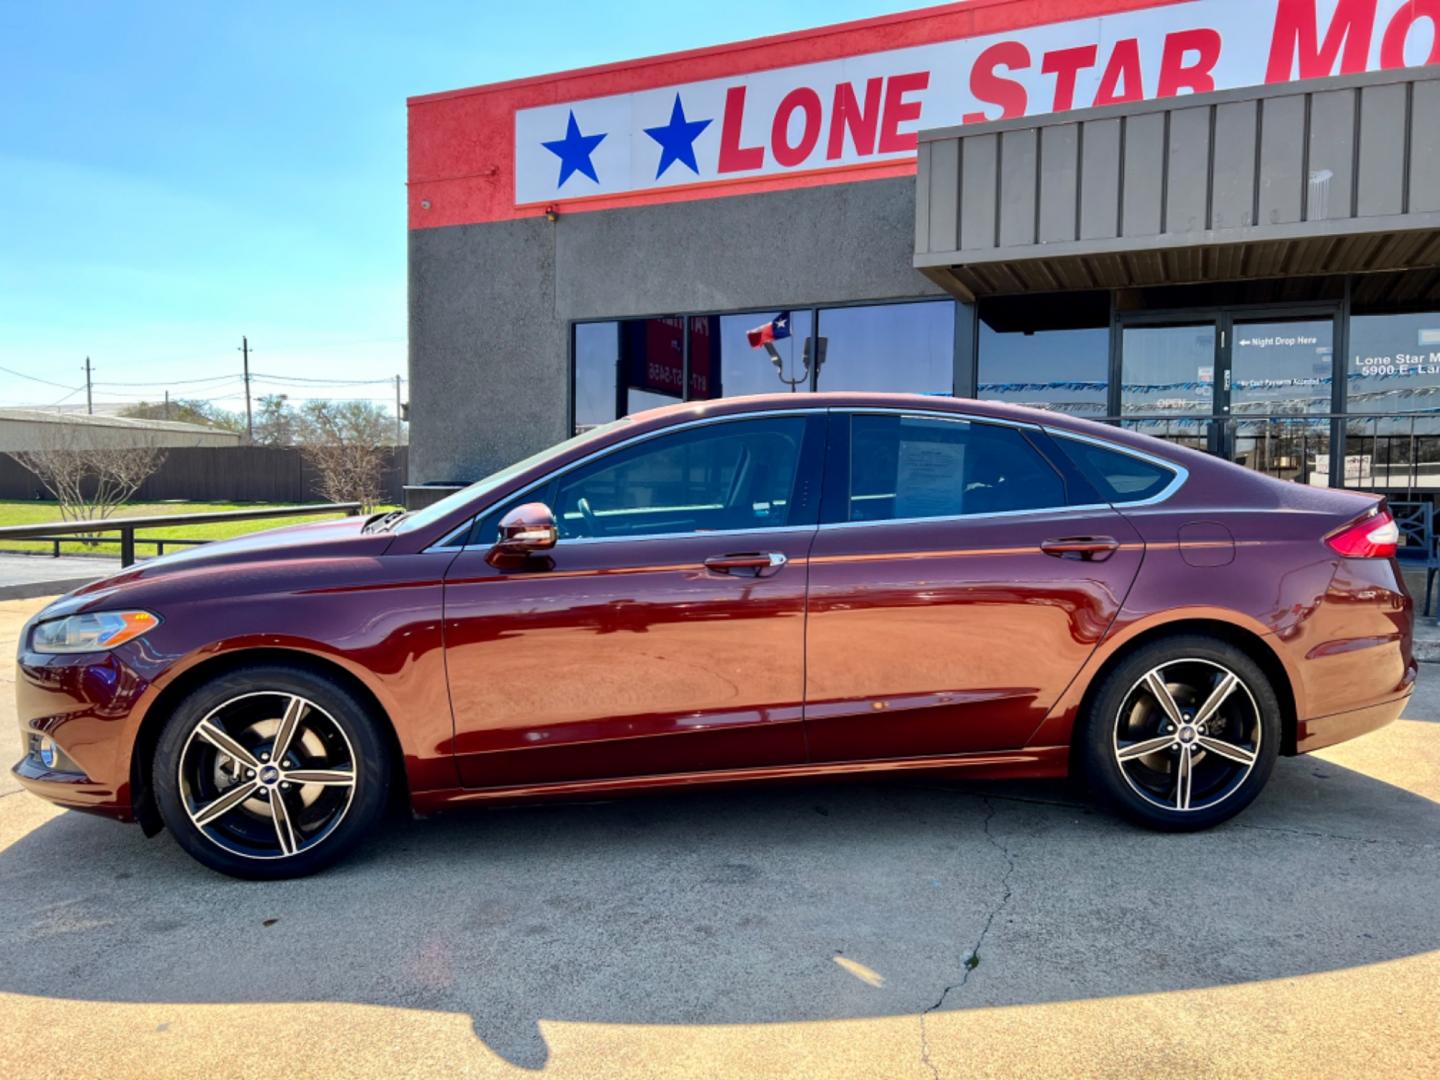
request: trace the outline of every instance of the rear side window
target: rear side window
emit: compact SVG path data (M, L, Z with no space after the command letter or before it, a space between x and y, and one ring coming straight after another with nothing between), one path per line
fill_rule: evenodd
M1119 450L1056 435L1054 441L1096 487L1103 498L1113 503L1134 503L1160 495L1178 474L1173 470Z
M1057 508L1067 504L1063 479L1018 430L1003 426L918 416L857 414L852 418L847 521L873 521L964 516Z

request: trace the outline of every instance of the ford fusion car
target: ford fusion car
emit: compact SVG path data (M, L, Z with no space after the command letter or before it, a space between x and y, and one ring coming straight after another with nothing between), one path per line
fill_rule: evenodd
M1279 755L1301 754L1374 729L1398 717L1413 687L1412 605L1394 560L1397 530L1380 498L1277 481L1197 452L1080 419L986 402L889 395L823 394L733 399L668 407L599 427L418 511L282 528L154 559L58 599L26 625L19 644L17 695L26 753L13 772L28 789L58 804L163 829L207 867L251 879L304 875L332 862L371 832L393 796L420 813L501 800L608 795L641 789L921 770L980 778L1060 777L1078 770L1101 800L1137 823L1172 832L1213 826L1239 812L1261 792Z

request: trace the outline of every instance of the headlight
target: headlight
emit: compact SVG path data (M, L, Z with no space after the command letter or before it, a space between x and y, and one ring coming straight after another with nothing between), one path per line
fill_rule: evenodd
M117 611L79 614L41 622L32 631L30 646L32 651L43 654L83 653L109 650L140 636L159 624L158 617L146 611Z

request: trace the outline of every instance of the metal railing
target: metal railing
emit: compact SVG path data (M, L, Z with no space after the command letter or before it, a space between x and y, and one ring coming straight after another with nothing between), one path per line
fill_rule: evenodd
M1169 441L1203 450L1216 444L1216 435L1223 435L1233 460L1268 475L1309 483L1329 483L1332 457L1339 451L1338 480L1342 487L1396 493L1417 497L1440 495L1440 413L1418 412L1406 413L1296 413L1274 414L1238 412L1224 419L1205 415L1133 414L1096 418Z
M68 539L78 539L89 544L119 544L122 568L134 564L137 544L155 545L157 556L164 553L164 545L194 545L212 542L211 540L136 536L137 530L172 526L343 513L352 516L361 512L362 503L351 502L315 504L169 515L150 515L133 517L50 522L30 525L0 527L0 540L28 540L54 543L53 556L59 557L61 542ZM100 534L119 533L118 539L106 539Z

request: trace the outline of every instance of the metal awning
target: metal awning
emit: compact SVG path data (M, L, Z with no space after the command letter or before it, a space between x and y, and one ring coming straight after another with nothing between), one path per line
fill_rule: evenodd
M913 265L952 294L966 300L985 295L1425 268L1440 266L1440 67L1431 66L1192 96L923 132L920 138Z

